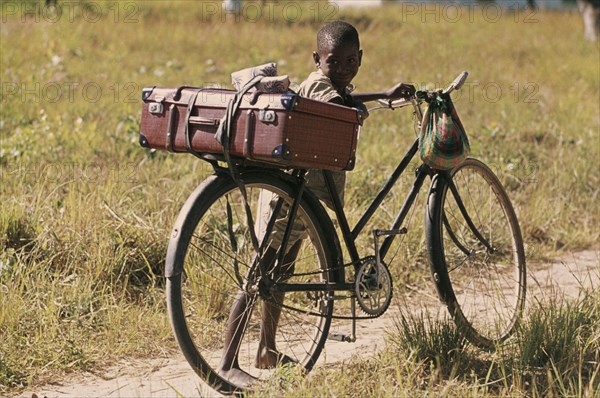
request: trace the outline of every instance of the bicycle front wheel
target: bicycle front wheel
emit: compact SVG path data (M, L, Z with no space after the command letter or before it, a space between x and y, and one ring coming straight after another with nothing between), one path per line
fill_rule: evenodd
M526 283L526 269L523 242L517 218L510 201L500 181L486 165L476 159L469 159L447 174L438 174L432 183L426 215L426 231L431 269L440 297L446 304L456 324L473 344L487 350L492 350L514 332L524 307Z
M257 254L253 245L244 201L236 184L228 175L212 176L192 194L182 210L174 228L167 255L167 298L171 323L178 342L187 360L193 368L210 386L223 393L239 392L256 388L263 381L271 377L280 364L291 363L307 372L313 367L323 348L329 329L333 312L333 291L272 293L255 288L260 277L257 265ZM340 271L334 270L333 233L331 223L323 225L322 220L329 220L324 209L306 192L298 207L296 221L302 223L305 230L304 237L293 244L294 254L289 264L279 265L279 279L289 283L333 283ZM247 192L247 201L257 225L264 216L264 200L282 200L285 208L290 209L296 189L281 177L267 173L247 173L242 176ZM232 367L244 372L240 378L240 372L224 372ZM271 263L276 258L271 254Z

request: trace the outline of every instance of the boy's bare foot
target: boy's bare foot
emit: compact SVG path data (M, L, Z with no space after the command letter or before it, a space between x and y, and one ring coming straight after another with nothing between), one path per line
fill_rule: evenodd
M225 370L220 368L217 372L220 376L231 383L244 388L249 388L257 379L240 369L236 368L232 368Z
M292 363L293 364L298 362L290 357L277 351L262 347L258 351L255 363L255 367L259 369L269 369L274 368L279 365L283 365Z

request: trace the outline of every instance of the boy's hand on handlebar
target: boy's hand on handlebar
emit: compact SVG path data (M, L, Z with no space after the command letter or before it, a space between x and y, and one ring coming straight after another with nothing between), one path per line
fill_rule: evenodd
M385 100L394 100L402 98L411 99L415 94L415 88L412 84L400 83L395 86L387 90L379 91L375 92L359 93L355 92L351 93L352 98L356 101L366 102L370 101Z
M400 83L395 86L389 89L385 92L388 99L393 100L397 99L404 98L408 99L414 96L416 89L412 84L404 83Z

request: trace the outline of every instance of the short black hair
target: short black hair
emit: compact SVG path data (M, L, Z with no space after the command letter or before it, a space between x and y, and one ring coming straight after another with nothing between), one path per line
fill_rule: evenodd
M344 21L338 20L326 24L317 32L317 50L320 54L325 47L330 47L337 46L343 43L351 43L356 45L357 49L360 49L359 35L356 29L350 24Z

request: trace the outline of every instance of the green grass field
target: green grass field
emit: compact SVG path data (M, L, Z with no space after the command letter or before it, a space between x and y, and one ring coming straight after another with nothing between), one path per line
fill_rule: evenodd
M441 6L428 14L396 5L359 11L339 10L321 2L279 2L269 8L248 8L238 22L221 11L220 2L71 2L58 14L37 1L1 3L0 47L1 99L0 124L0 393L12 392L68 373L105 366L121 358L152 356L177 350L166 316L162 272L165 251L172 224L186 197L211 171L192 156L150 152L137 145L143 86L214 85L229 87L232 71L270 61L278 62L280 74L287 74L298 85L314 68L311 56L318 28L329 19L346 19L358 28L364 53L362 68L354 82L358 90L375 91L405 80L421 87L443 87L463 69L471 73L467 84L455 101L470 138L473 155L490 164L505 184L517 210L529 259L543 259L565 251L598 247L600 218L598 204L600 189L600 62L598 45L585 42L578 13L513 11L486 14L478 7L463 8L461 15ZM413 119L409 112L373 112L361 132L356 169L349 174L347 193L351 221L359 216L362 204L373 194L414 139ZM372 360L351 365L354 370L385 367L395 382L371 394L402 395L414 388L439 392L451 373L430 371L429 362L390 353L381 361ZM414 231L404 243L394 274L427 283L420 208L416 211ZM544 390L531 390L531 380L519 383L508 376L502 387L510 391L544 395ZM295 383L305 396L330 394L302 381ZM590 306L592 335L599 336L598 307ZM412 181L406 176L394 197L400 200ZM583 380L597 395L600 375ZM472 395L487 394L474 383L463 388ZM415 263L422 272L415 276L403 265ZM420 384L403 382L414 371ZM503 375L516 375L523 370L515 365ZM554 381L552 366L546 364L549 376ZM371 244L367 239L361 247L368 251ZM588 358L574 363L587 366Z

